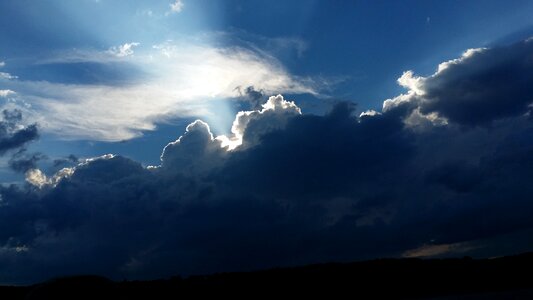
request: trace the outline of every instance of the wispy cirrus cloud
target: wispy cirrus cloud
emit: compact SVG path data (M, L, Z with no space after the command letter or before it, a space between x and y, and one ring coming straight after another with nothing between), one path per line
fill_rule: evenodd
M119 84L74 84L51 82L43 80L4 80L7 89L18 92L14 98L25 105L24 109L26 114L33 115L42 127L42 131L54 134L65 139L84 139L106 141L117 141L129 139L139 136L143 131L155 129L157 123L181 117L202 116L207 117L213 113L207 108L209 103L218 99L240 96L238 88L252 86L269 94L280 93L297 94L302 93L317 94L321 84L312 79L293 75L275 58L266 53L243 47L226 47L168 41L157 45L141 48L133 55L133 48L140 45L134 42L112 47L106 51L86 50L72 50L64 54L42 60L39 65L62 65L91 63L103 66L118 62L124 64L115 67L133 66L142 72L139 78Z

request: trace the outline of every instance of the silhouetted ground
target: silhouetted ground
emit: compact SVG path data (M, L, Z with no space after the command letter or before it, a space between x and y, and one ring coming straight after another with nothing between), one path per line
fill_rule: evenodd
M254 299L259 297L314 296L332 298L370 299L374 298L408 299L533 299L533 253L493 259L474 260L469 258L457 259L386 259L340 264L333 263L291 268L284 268L253 272L225 273L203 276L194 276L186 278L177 277L166 280L115 282L98 276L84 276L55 279L44 283L23 287L0 287L0 299L174 299L207 296Z

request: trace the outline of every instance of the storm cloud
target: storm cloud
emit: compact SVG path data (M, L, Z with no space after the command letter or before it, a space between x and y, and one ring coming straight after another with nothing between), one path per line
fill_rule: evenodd
M0 218L0 281L5 282L30 282L60 275L91 273L120 278L153 278L172 275L244 270L330 261L341 261L387 256L414 256L426 253L463 253L477 249L493 254L491 240L532 229L533 129L529 109L533 96L531 87L533 41L498 48L469 51L459 59L441 64L434 75L425 78L406 73L398 80L410 90L405 94L386 101L382 112L357 115L354 103L340 103L324 116L302 114L297 104L280 95L271 97L258 109L238 113L229 136L213 136L207 123L198 120L190 124L182 136L164 148L159 166L146 167L126 157L110 155L79 161L78 165L47 176L38 169L30 169L27 186L11 185L1 187ZM423 251L419 249L440 249L436 251Z
M3 118L0 122L0 155L4 155L7 151L17 149L34 140L39 137L37 126L35 123L24 127L21 123L22 119L22 114L20 110L8 110L6 109L1 112Z
M426 115L434 113L452 122L468 126L488 125L493 121L528 113L533 99L533 56L533 40L529 39L509 46L503 46L490 49L469 49L459 58L440 64L436 73L427 77L417 76L411 71L405 72L398 82L409 90L407 94L399 96L384 103L384 109L401 102L416 103L420 113Z

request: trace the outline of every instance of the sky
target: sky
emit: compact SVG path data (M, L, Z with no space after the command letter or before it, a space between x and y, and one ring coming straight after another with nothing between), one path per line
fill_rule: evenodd
M533 99L533 2L527 1L301 1L113 0L0 1L0 283L31 283L62 275L95 274L117 279L149 279L175 275L250 270L333 261L351 261L380 257L497 256L533 250L530 194L533 175L533 126L531 114Z

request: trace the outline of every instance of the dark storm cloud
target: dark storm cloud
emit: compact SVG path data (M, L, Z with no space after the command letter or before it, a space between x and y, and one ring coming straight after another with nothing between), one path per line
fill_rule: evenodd
M341 103L325 116L302 115L298 107L280 96L270 97L260 110L239 113L229 138L213 137L206 122L195 121L178 140L167 145L163 151L160 166L147 168L127 158L109 155L81 162L72 169L65 168L49 178L37 171L26 173L33 185L1 187L0 218L0 282L23 282L68 274L93 273L122 278L148 278L180 274L252 269L317 262L361 259L373 257L419 253L445 253L457 248L466 249L471 241L478 241L476 247L490 247L490 240L532 228L533 124L527 114L527 100L533 92L519 82L530 75L531 69L516 67L520 54L531 57L533 51L522 50L529 44L520 43L510 47L471 53L465 58L452 62L431 78L422 80L407 76L402 81L414 91L387 102L382 113L354 115L354 104ZM521 93L501 92L499 86L483 79L499 77L507 61L513 70L515 80L503 79ZM485 84L496 96L476 99L479 84ZM467 90L471 83L472 93L454 99L457 92L444 93L447 88ZM242 145L229 152L225 149L242 139ZM473 121L464 121L461 114L472 113ZM502 100L503 94L521 98ZM492 126L463 126L488 123ZM502 108L502 101L514 108Z
M72 154L71 154L66 157L53 160L53 165L54 167L58 167L71 164L75 164L79 162L79 158L76 156Z
M303 115L291 119L284 130L278 130L260 136L260 144L239 155L233 155L219 176L224 180L242 187L241 189L268 195L299 197L329 197L353 195L357 188L357 184L375 180L379 176L386 177L388 172L396 170L403 165L413 154L412 135L403 129L402 121L394 113L359 119L353 116L354 106L347 103L340 103L326 116ZM247 141L247 133L243 140Z
M33 124L22 128L21 129L19 125L22 120L22 115L21 111L15 109L15 110L2 110L3 118L0 122L0 155L4 155L7 151L19 148L25 145L25 144L38 138L39 134L38 133L37 125Z
M469 126L486 125L496 120L528 113L530 105L533 101L533 40L528 40L508 46L498 47L487 49L472 49L466 52L461 58L441 64L438 71L434 75L426 77L416 77L410 72L406 72L399 81L413 92L410 101L418 104L422 114L436 113L452 122Z
M237 89L241 96L238 99L238 100L248 104L249 109L255 110L260 109L262 104L266 101L267 98L262 90L256 90L253 86L249 86L245 88L238 87Z
M176 141L168 144L163 150L161 157L161 169L172 172L179 172L187 174L193 174L214 169L220 163L223 156L227 153L221 146L221 143L214 138L207 123L198 120L187 126L185 134Z
M46 156L40 153L27 153L27 149L23 148L18 151L14 153L9 161L9 166L12 170L23 173L31 169L37 168L37 163L42 160L47 158Z

